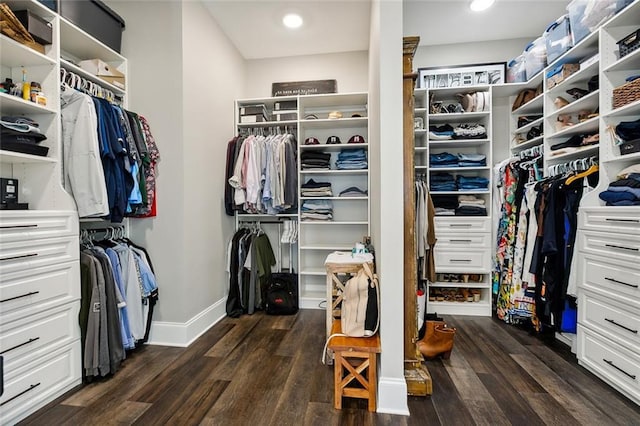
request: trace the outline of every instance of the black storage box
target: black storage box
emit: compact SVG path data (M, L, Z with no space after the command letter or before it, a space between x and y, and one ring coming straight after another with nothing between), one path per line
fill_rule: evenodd
M121 50L121 44L122 32L125 26L125 21L118 15L101 1L97 0L62 0L59 4L59 13L85 31L112 49L119 53Z
M621 40L617 42L619 49L619 55L620 59L636 50L640 47L640 29L638 29Z
M10 178L0 178L0 203L6 204L9 203L18 203L18 180Z
M624 142L619 146L621 155L625 155L640 152L640 139L636 139L631 141L626 141Z
M52 25L41 17L33 14L28 10L22 10L20 11L14 11L15 15L25 28L33 37L35 41L41 44L46 45L52 44Z

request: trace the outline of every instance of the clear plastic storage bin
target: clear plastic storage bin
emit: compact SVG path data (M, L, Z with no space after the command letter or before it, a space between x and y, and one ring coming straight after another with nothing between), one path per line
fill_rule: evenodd
M519 56L510 61L507 66L507 83L512 83L523 82L527 81L525 62L524 55L519 55Z
M570 49L573 45L569 17L568 15L564 15L557 20L548 27L543 35L546 47L547 61L549 64Z
M632 2L634 0L573 0L567 7L574 46L576 44L589 34L599 28L603 23Z
M525 64L527 79L530 79L540 72L547 64L546 46L544 37L539 37L527 46L523 53Z

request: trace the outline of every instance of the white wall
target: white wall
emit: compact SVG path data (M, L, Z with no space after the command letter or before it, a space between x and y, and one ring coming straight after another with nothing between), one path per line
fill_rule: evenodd
M158 216L152 219L135 219L130 222L132 239L148 247L156 268L160 294L151 337L151 341L173 344L186 344L213 323L224 310L227 282L225 274L226 242L233 231L233 220L224 213L224 174L227 141L233 136L234 99L242 96L245 77L245 63L241 56L220 30L219 26L199 2L140 1L133 2L116 2L109 5L128 22L123 39L123 55L129 59L129 108L146 116L149 120L160 151L157 206Z
M515 39L469 43L450 44L446 45L424 46L419 47L414 58L414 64L416 69L422 67L443 66L498 62L507 62L522 53L524 49L532 40L532 38L524 38L520 39Z
M376 160L379 164L379 170L371 175L379 197L373 196L374 204L372 214L378 272L380 277L381 297L381 319L380 332L382 345L378 393L378 412L408 415L407 390L404 375L404 307L403 210L403 142L402 55L402 1L374 0L372 4L370 39L371 116L370 121L371 135L375 135Z
M368 53L365 51L312 55L293 57L258 59L246 61L246 76L245 93L252 98L271 96L272 83L277 82L333 79L337 80L338 93L357 92L366 92L368 88Z

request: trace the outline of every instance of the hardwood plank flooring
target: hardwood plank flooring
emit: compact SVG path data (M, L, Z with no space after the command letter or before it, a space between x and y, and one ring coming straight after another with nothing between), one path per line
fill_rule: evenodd
M296 316L272 317L259 313L237 319L225 318L209 330L188 348L146 346L131 353L116 376L77 388L25 419L21 425L94 425L98 424L175 425L391 425L395 426L432 425L640 425L640 408L581 367L563 345L547 342L525 331L490 318L453 316L445 317L446 323L459 328L450 360L431 360L426 362L433 379L434 394L429 398L409 397L410 417L368 412L365 400L343 399L343 410L333 409L333 367L321 365L320 358L324 341L324 310L302 310Z

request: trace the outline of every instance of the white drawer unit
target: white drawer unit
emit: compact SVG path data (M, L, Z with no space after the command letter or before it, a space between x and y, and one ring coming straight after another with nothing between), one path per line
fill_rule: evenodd
M606 335L620 344L632 347L638 353L640 353L640 316L638 312L631 312L635 309L610 299L595 295L586 291L578 310L578 320L581 324L601 333Z
M4 211L0 213L0 243L7 242L56 237L74 235L78 235L79 229L78 218L76 212L38 211Z
M16 367L37 359L48 352L57 347L66 345L80 338L80 331L78 325L79 304L66 304L66 305L0 325L0 353L4 358L5 375Z
M43 239L19 241L4 243L0 243L0 276L12 272L27 270L33 268L71 261L79 260L79 240L77 236L66 236L68 237L47 238Z
M489 234L470 233L466 234L451 234L445 233L441 235L437 235L437 245L438 249L471 249L486 248L491 246L491 240Z
M581 288L589 291L622 301L627 304L631 305L634 309L640 310L640 265L632 263L617 261L613 259L595 256L591 254L585 254L582 258L579 264L581 279L580 284Z
M435 256L436 272L482 273L486 273L490 272L490 249L464 250L442 249L436 249Z
M76 342L59 348L31 363L26 364L10 372L5 372L4 392L0 400L0 424L13 424L32 412L40 408L56 397L69 390L81 382L81 368L82 364L80 344Z
M487 217L466 216L450 217L452 216L441 217L435 216L436 234L442 234L451 232L460 233L487 233L491 232L491 219Z
M638 264L640 261L640 237L631 235L618 235L609 233L590 231L585 231L578 233L578 240L583 252L630 262Z
M637 208L633 208L617 207L613 208L609 207L591 207L580 209L580 221L583 229L628 234L640 235L640 214Z
M620 345L578 324L578 358L580 363L621 392L636 403L640 405L640 356Z

